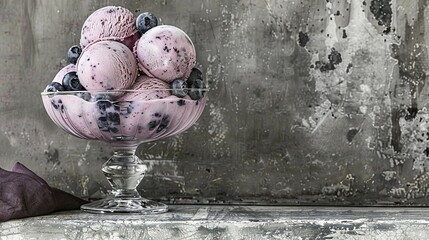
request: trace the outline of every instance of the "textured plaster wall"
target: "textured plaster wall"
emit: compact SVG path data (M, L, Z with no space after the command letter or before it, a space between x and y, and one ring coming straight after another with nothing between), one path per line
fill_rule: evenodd
M100 170L112 151L105 143L85 141L68 135L56 127L46 114L41 103L40 92L66 62L65 53L70 46L78 43L81 25L92 11L106 5L121 5L133 11L152 11L160 17L162 23L176 25L187 32L196 46L198 63L210 85L209 101L201 119L185 133L163 141L140 145L138 155L147 160L150 170L139 188L144 196L179 202L229 203L240 202L306 204L429 204L429 90L427 85L429 33L428 0L324 0L304 1L282 0L246 0L98 1L0 0L0 167L10 168L14 162L21 161L43 177L52 185L82 197L99 197L107 192L108 184Z

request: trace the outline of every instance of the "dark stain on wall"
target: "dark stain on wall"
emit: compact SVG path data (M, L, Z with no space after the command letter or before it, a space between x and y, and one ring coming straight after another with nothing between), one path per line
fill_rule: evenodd
M328 62L318 61L316 61L315 66L315 68L320 70L321 72L325 72L337 69L334 67L342 62L342 58L340 53L333 48L332 47L331 52L328 56Z
M392 15L391 0L372 0L370 6L370 10L371 12L378 21L378 23L380 26L384 25L385 27L383 33L388 34L391 30Z
M299 32L298 38L299 46L301 47L305 47L308 42L309 42L309 38L308 34L303 32Z
M347 132L347 133L346 137L349 143L351 143L352 142L354 137L356 136L359 131L359 129L353 128L351 129Z
M51 150L49 149L46 151L45 152L47 163L58 164L60 163L59 157L59 153L58 149L55 149Z
M347 38L347 34L345 29L343 29L342 39L343 38Z
M418 110L417 106L413 106L408 108L407 109L405 112L405 120L409 121L415 118L416 117L419 110ZM412 104L415 105L416 105L416 103Z
M429 147L426 147L426 150L425 148L424 152L427 158L428 156L429 158Z
M346 72L346 73L350 73L351 69L352 69L353 65L354 64L350 63L347 65Z
M401 128L399 124L399 122L402 116L401 110L397 108L392 108L391 113L391 123L392 121L391 132L392 137L391 140L391 144L395 152L400 152L402 151L401 134Z

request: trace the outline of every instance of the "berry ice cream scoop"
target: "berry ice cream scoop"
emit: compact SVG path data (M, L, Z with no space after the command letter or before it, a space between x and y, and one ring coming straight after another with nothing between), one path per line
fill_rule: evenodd
M114 6L109 6L98 9L87 18L82 27L81 33L80 46L83 48L96 41L105 40L111 40L120 41L132 49L136 40L139 38L140 34L135 25L136 20L132 12L125 8Z
M77 62L77 74L83 87L88 91L97 90L119 90L129 88L134 82L137 76L137 64L133 53L124 45L115 41L101 41L92 44L85 48Z
M196 63L196 54L194 46L192 42L186 33L177 27L168 25L161 25L152 28L145 33L137 42L134 50L139 62L139 66L143 72L149 76L153 76L166 82L170 82L176 79L187 79Z
M119 100L126 101L145 100L162 99L167 97L171 95L171 91L169 89L170 85L161 80L143 75L139 77L131 88L131 91L123 95ZM145 91L133 91L135 90L147 90Z

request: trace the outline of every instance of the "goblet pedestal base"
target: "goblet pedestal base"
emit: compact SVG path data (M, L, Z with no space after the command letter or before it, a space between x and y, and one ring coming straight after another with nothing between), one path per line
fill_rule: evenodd
M86 204L81 206L81 210L86 212L95 213L119 213L150 214L163 213L168 211L168 206L165 204L147 199L143 198L121 198L112 197L103 199Z
M140 158L135 155L136 145L129 144L129 146L114 147L115 150L113 156L103 165L102 170L107 179L112 187L112 195L104 199L99 200L81 206L81 210L92 213L123 213L146 214L153 214L167 212L168 210L168 206L164 204L141 197L136 188L144 176L147 169L147 167Z

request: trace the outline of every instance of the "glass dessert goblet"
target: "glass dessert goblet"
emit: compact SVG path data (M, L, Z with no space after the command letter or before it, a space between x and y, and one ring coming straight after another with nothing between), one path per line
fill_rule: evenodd
M202 94L205 90L198 89L201 97L197 100L193 100L188 96L180 98L170 94L170 89L158 90L129 90L96 92L92 91L72 91L42 92L42 100L47 113L55 124L68 133L80 138L88 140L99 140L110 144L114 152L112 157L101 167L112 188L112 193L109 197L83 205L81 209L86 212L99 213L132 213L145 214L166 212L168 209L167 205L141 197L136 189L145 174L147 167L140 158L135 155L137 147L142 143L162 139L183 132L193 125L201 115L205 107L206 97Z

